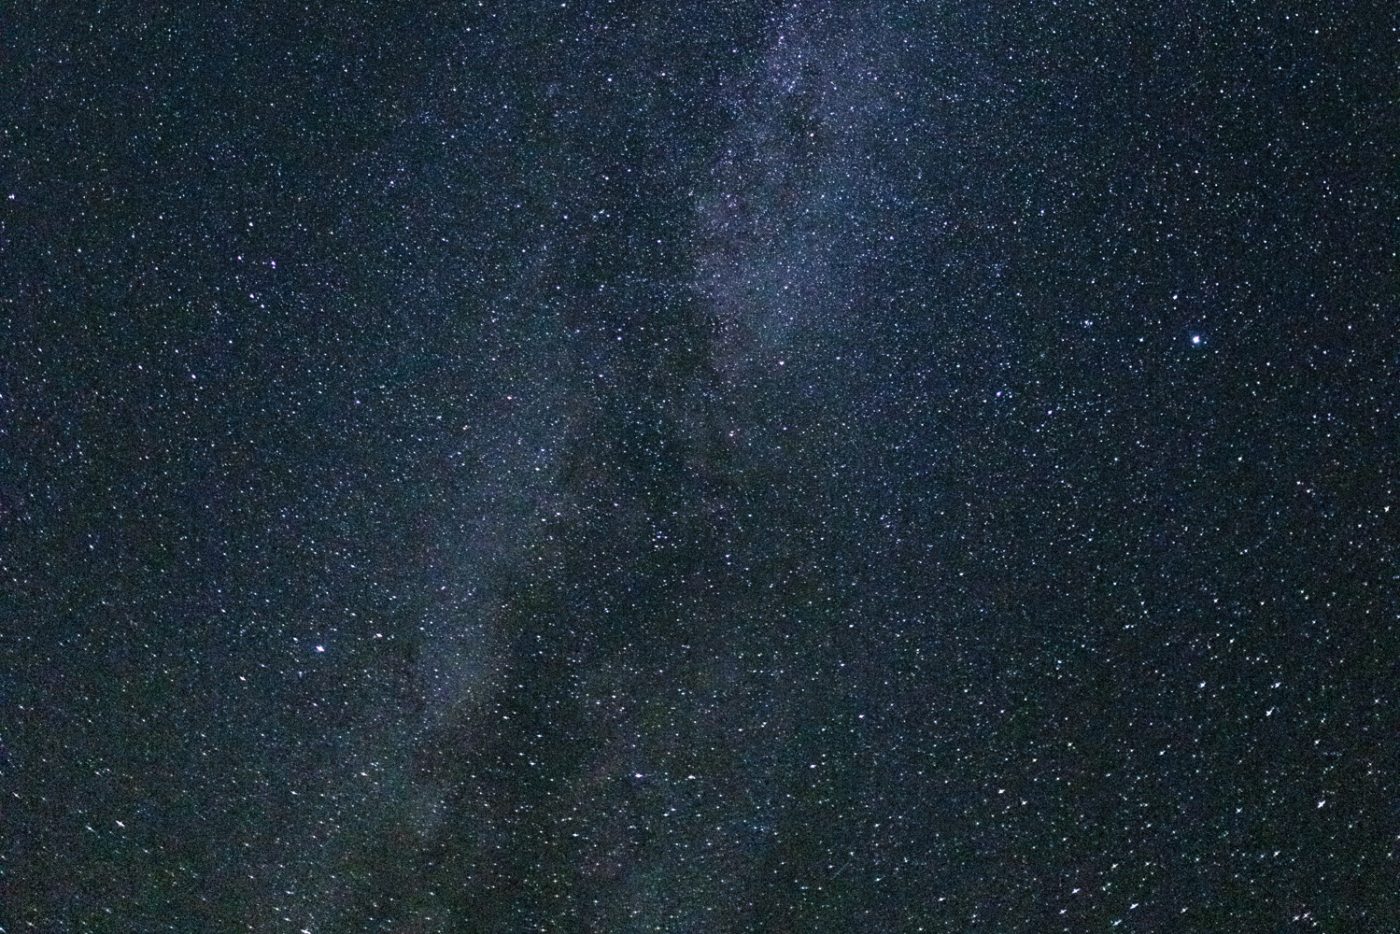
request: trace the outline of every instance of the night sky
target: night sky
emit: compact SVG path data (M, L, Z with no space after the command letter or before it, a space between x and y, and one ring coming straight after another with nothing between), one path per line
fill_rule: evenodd
M23 932L664 932L1400 932L1400 385L1396 19L1388 4L1313 2L524 0L480 3L8 4L0 15L0 932Z

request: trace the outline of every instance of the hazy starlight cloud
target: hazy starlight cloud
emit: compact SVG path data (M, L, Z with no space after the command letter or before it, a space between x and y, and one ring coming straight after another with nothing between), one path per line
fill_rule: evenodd
M879 205L886 167L868 156L867 144L892 88L899 81L898 65L879 55L881 24L864 22L855 11L843 17L795 8L770 29L769 47L747 81L733 92L733 128L698 206L697 265L700 286L715 319L718 358L740 371L777 367L787 351L834 333L833 345L859 314L851 258L881 224ZM883 89L874 71L886 67Z
M472 743L497 694L512 687L507 680L517 637L510 611L521 577L555 574L558 563L549 543L550 529L572 509L559 477L569 444L588 428L569 399L579 391L581 347L568 333L553 292L566 252L551 230L531 238L517 276L491 295L452 296L439 286L428 290L433 301L452 302L456 327L470 342L470 405L441 397L443 413L428 415L436 424L450 419L440 456L414 484L422 501L416 527L403 530L403 566L418 624L396 634L400 645L370 663L359 705L334 737L338 753L309 798L333 801L333 812L353 814L327 831L324 808L309 805L307 840L288 838L279 863L307 865L311 875L297 889L306 917L329 929L353 928L365 887L352 870L367 848L383 847L387 838L419 851L437 847L459 830L445 823L452 810L451 775L425 763L441 760L442 744ZM400 300L409 307L423 290L417 282ZM294 860L296 851L323 853L319 860ZM450 393L451 382L430 391Z

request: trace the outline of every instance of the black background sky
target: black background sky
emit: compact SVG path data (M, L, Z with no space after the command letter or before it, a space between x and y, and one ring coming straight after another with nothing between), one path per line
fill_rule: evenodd
M1397 931L1397 446L1395 21L1382 4L1211 2L530 2L503 4L8 4L0 19L0 840L0 930L68 932Z

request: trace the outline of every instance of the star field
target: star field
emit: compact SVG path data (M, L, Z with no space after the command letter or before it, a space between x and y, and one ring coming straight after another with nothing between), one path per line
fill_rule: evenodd
M0 13L0 924L0 932L1087 932L1400 932L1397 740L1400 344L1397 340L1394 24L1379 5L1124 2L526 2L517 3L15 7Z

